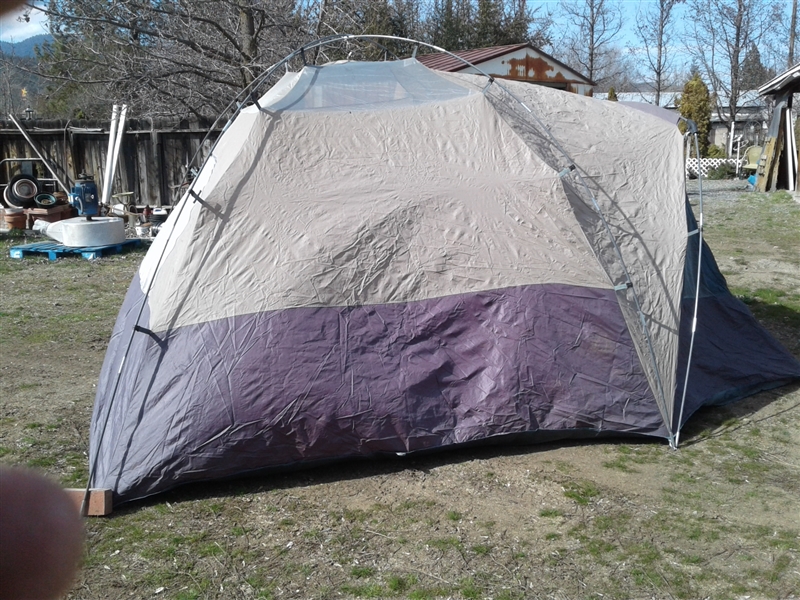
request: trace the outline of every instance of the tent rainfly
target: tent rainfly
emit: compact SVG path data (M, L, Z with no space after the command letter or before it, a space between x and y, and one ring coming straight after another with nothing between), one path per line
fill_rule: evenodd
M412 59L372 63L340 62L289 73L228 125L193 184L157 236L132 283L116 323L99 382L91 430L91 487L113 488L116 502L141 498L182 484L341 459L405 453L480 443L535 442L557 438L632 435L657 436L675 445L682 424L702 405L729 401L800 378L800 366L729 292L708 248L702 242L685 192L682 137L675 125L629 107L523 83L492 81L477 75L436 73ZM698 265L702 265L696 332L692 339ZM684 382L690 346L694 347L684 394Z

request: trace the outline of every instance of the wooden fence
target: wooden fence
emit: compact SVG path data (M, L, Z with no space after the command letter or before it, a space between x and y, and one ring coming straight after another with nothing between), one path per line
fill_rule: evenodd
M193 166L199 167L210 151L221 130L210 130L210 123L182 121L163 122L133 119L127 122L111 193L133 192L133 197L126 197L125 203L135 203L139 206L171 206L181 195L180 187L187 175L190 161L199 153ZM98 189L102 189L108 146L109 122L86 121L26 120L20 122L41 153L58 172L59 178L70 186L81 173L94 174ZM38 155L11 121L0 120L0 160L34 158ZM51 176L37 163L6 163L0 165L0 194L13 175L23 171L46 179ZM705 177L709 169L726 162L736 167L735 159L696 159L688 158L685 166L687 175L695 176L700 172Z
M128 192L135 193L126 203L134 202L138 205L164 206L173 204L180 196L180 186L188 173L190 160L201 151L193 166L200 167L221 130L210 130L210 123L182 121L163 122L134 119L127 121L112 189L113 194ZM102 190L109 135L109 122L86 121L26 120L20 122L34 143L65 184L70 186L81 173L93 174L98 187ZM0 159L34 158L38 155L11 121L0 120ZM23 164L7 162L0 165L0 193L15 173L24 172L48 179L50 174L35 162Z

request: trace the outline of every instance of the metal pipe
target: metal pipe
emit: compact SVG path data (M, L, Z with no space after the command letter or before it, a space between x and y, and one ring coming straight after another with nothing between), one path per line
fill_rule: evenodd
M113 161L113 153L119 115L119 106L115 103L112 108L112 114L109 132L109 136L107 153L103 178L103 186L100 200L102 204L106 204L110 196L110 191L111 187L110 183L111 177L110 175Z
M62 181L57 173L51 166L47 160L44 157L27 132L16 119L12 114L8 114L9 118L19 130L28 143L30 144L34 151L45 166L52 174L54 178L65 192L69 194L70 190Z
M117 125L117 130L115 136L115 146L113 152L113 158L109 175L109 183L107 192L107 196L103 196L103 202L107 204L110 199L114 176L116 171L121 144L125 125L127 109L127 105L122 105L121 111L119 117L119 121Z

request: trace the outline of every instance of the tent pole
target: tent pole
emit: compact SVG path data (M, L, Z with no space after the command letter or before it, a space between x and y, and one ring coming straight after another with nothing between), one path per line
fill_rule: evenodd
M81 507L81 515L86 516L88 508L88 502L94 479L102 445L107 427L120 384L124 366L132 345L137 328L147 302L156 274L162 263L175 227L171 227L168 232L168 236L163 245L152 274L145 290L134 321L134 327L131 329L127 344L118 368L113 389L111 395L95 449L95 455L89 457L89 473L83 501ZM179 219L187 202L193 183L180 202L178 210L174 216L175 222Z
M697 270L695 290L694 310L692 320L692 325L690 343L687 359L684 383L680 407L678 420L676 425L674 437L670 439L670 446L674 449L678 448L680 433L688 387L689 375L696 331L699 303L702 263L704 216L703 210L702 173L698 171L699 201L699 216L697 233L698 235L698 247ZM694 139L696 153L699 158L699 150L698 133L695 126L694 131L689 133ZM693 236L693 231L688 234Z
M499 86L508 96L525 109L541 128L558 151L568 162L568 169L575 172L581 185L587 192L595 210L599 216L610 239L615 252L620 262L626 280L620 290L631 290L635 307L640 319L654 371L658 391L666 408L666 398L651 338L637 293L632 284L631 277L613 233L594 195L567 152L535 113L509 90L486 72L469 61L443 48L413 39L388 35L337 34L310 42L297 49L270 67L233 98L214 123L194 154L188 166L193 166L213 129L225 114L234 109L223 131L228 127L245 106L244 101L250 96L282 66L287 66L292 59L298 56L305 57L305 52L339 41L366 40L389 52L386 48L375 40L393 40L424 46L446 54L458 60ZM139 321L144 311L156 275L162 263L174 228L170 229L145 290L118 369L108 406L96 447L96 454L90 458L90 467L87 490L92 487L104 437L119 387L125 362L130 351ZM194 187L195 178L180 202L179 209L173 219L178 220ZM218 137L200 169L207 163L219 141ZM671 422L667 427L672 437Z
M558 173L559 177L567 176L571 171L575 173L579 183L587 193L594 209L598 215L609 238L626 280L619 285L615 285L613 290L626 292L631 289L634 306L639 318L653 370L657 390L653 390L661 397L663 408L662 416L672 418L667 409L668 403L657 361L654 347L638 295L620 249L609 224L588 184L567 152L533 110L504 86L492 77L473 65L472 66L491 81L489 83L496 83L508 96L525 109L558 151L568 162L568 167ZM671 423L667 423L669 437L673 438ZM465 62L461 57L455 57ZM484 93L489 86L484 87Z

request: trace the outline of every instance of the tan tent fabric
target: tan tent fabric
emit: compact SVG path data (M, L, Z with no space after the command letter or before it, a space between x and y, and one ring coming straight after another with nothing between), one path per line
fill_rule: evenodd
M192 197L179 226L194 230L169 251L165 268L176 274L160 281L178 281L181 271L197 274L176 287L156 286L150 293L151 319L155 330L279 308L393 303L536 283L560 283L606 288L626 283L625 267L634 287L617 295L666 422L671 422L680 298L686 241L682 171L679 167L681 136L675 127L652 116L608 103L517 82L501 83L516 97L476 76L448 74L437 101L418 102L413 89L422 79L429 85L445 79L410 60L399 63L388 82L385 68L359 90L346 78L327 86L318 85L319 68L289 74L260 101L274 113L248 108L224 135L201 176L200 195L213 210L200 212ZM570 163L515 97L533 109L577 167L577 172L558 177ZM612 155L596 150L615 143L622 151ZM330 213L330 202L336 202L336 220L318 217ZM610 234L592 203L592 194L610 229ZM256 214L275 215L263 223ZM344 248L340 240L359 240ZM646 319L643 328L637 300ZM234 290L223 282L236 280Z
M128 292L115 327L98 384L91 433L91 487L111 487L116 501L140 498L185 483L348 458L423 451L470 444L636 434L665 438L676 446L681 425L700 406L732 400L800 378L800 364L776 343L728 290L707 246L686 232L697 227L684 193L681 136L674 125L627 107L529 85L438 74L412 60L374 63L338 63L290 74L230 123L188 194L161 229ZM677 384L689 370L685 400ZM695 300L702 318L694 323Z
M674 125L642 112L626 107L512 81L501 83L515 98L495 84L486 91L487 96L524 140L557 171L568 168L568 162L516 99L523 101L546 126L578 169L564 178L565 190L590 245L614 285L625 284L625 267L634 287L617 295L666 423L672 421L672 398L674 393L680 303L687 239L684 203L685 189L682 167L682 136ZM485 79L474 76L447 75L452 79L479 89L485 88ZM610 235L592 202L592 195L609 227ZM620 151L609 155L600 150L611 146ZM645 328L641 323L641 314L645 316Z
M541 283L561 283L608 288L608 280L588 248L556 174L516 135L480 93L449 101L393 111L347 113L322 111L249 114L245 124L252 129L231 128L215 152L217 159L200 194L212 209L185 223L194 233L183 238L165 261L174 272L196 272L196 277L172 287L177 278L164 278L151 292L150 309L154 330L261 311L304 306L335 306L402 302L475 291ZM341 241L355 239L357 244L341 247ZM237 280L234 290L223 282ZM196 214L198 203L188 209Z

